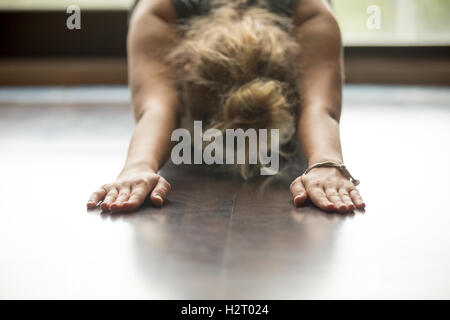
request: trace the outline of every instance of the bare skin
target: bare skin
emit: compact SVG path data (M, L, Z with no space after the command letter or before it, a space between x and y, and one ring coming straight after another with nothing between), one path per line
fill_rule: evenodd
M298 137L307 158L309 166L324 161L331 161L343 163L343 159L339 133L339 123L341 111L343 74L342 44L339 27L328 6L327 2L312 0L303 0L298 2L294 17L297 33L297 38L302 47L299 66L302 74L299 80L299 88L303 98L298 126ZM332 168L315 168L308 175L295 179L291 185L291 191L295 205L299 206L309 197L313 203L323 210L344 213L352 211L356 208L363 209L365 205L358 191L352 183L342 175L338 169Z
M178 42L173 25L177 19L175 10L170 0L141 0L133 13L128 38L129 77L136 122L136 127L130 143L127 159L123 169L115 181L102 187L92 194L87 204L87 208L95 208L101 200L100 208L107 212L126 212L136 210L149 195L153 205L162 206L170 190L170 184L157 173L167 159L171 149L170 134L177 126L179 119L178 101L173 70L160 62L160 58ZM315 0L303 0L299 2L293 16L297 38L302 47L301 55L298 59L302 75L298 83L303 99L298 126L298 137L310 165L323 161L343 162L339 133L339 122L341 110L342 72L342 48L339 28L326 3ZM290 189L296 206L302 205L308 198L322 210L344 213L364 208L365 204L355 186L335 168L315 168L305 177L299 177L292 182Z

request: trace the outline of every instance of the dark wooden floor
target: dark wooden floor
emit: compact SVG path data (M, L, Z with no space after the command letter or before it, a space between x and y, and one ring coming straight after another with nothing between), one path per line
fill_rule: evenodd
M293 176L301 171L301 163L279 178L245 182L233 175L215 174L202 167L177 167L169 164L161 171L174 188L162 210L147 204L138 212L124 215L101 214L99 210L86 211L85 202L91 191L114 178L121 168L133 125L126 88L86 88L0 89L0 298L154 298L159 299L192 298L450 298L450 210L447 204L450 173L450 89L442 88L351 86L345 90L345 105L342 122L342 138L347 164L362 182L360 189L368 205L366 212L347 215L326 214L309 205L299 208L293 207L288 187Z

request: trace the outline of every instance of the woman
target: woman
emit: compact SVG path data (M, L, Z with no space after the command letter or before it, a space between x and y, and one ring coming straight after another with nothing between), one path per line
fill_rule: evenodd
M357 183L344 168L339 135L339 121L341 109L342 74L342 48L339 28L326 2L315 0L140 0L131 17L128 39L129 75L132 98L137 124L131 141L125 166L116 180L93 193L87 204L88 208L93 208L100 204L102 211L121 212L136 210L149 195L152 203L161 207L170 190L170 184L157 173L167 159L171 149L171 134L181 121L201 119L209 126L223 130L227 128L279 128L281 135L280 143L282 149L296 136L308 161L308 170L292 182L290 188L295 206L301 205L308 198L322 210L344 213L366 207L356 187ZM246 166L243 175L249 172Z

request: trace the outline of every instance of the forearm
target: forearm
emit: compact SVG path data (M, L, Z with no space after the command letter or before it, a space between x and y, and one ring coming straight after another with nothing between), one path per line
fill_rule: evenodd
M170 152L171 144L170 136L172 132L176 127L177 123L176 114L166 107L162 105L157 105L148 108L146 112L142 115L138 121L133 135L131 139L126 162L123 171L128 171L138 169L150 170L156 172L162 167L167 159Z
M302 98L299 114L298 133L301 144L310 165L319 162L327 160L343 162L339 134L339 122L341 110L342 82L342 49L340 32L336 22L331 14L326 10L322 10L307 19L297 27L297 33L302 50L298 58L299 71L299 90Z
M339 123L332 117L328 114L319 110L311 108L303 111L300 117L299 124L299 140L302 146L303 151L308 161L308 166L325 161L332 161L342 163L343 161L339 132Z

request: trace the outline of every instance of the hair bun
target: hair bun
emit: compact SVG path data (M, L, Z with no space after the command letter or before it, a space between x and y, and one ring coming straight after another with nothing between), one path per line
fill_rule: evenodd
M223 127L230 128L230 127L249 128L272 128L280 125L282 121L290 119L292 116L289 112L289 104L283 92L283 87L281 83L277 81L265 79L257 79L233 90L225 96L225 100L223 104Z

